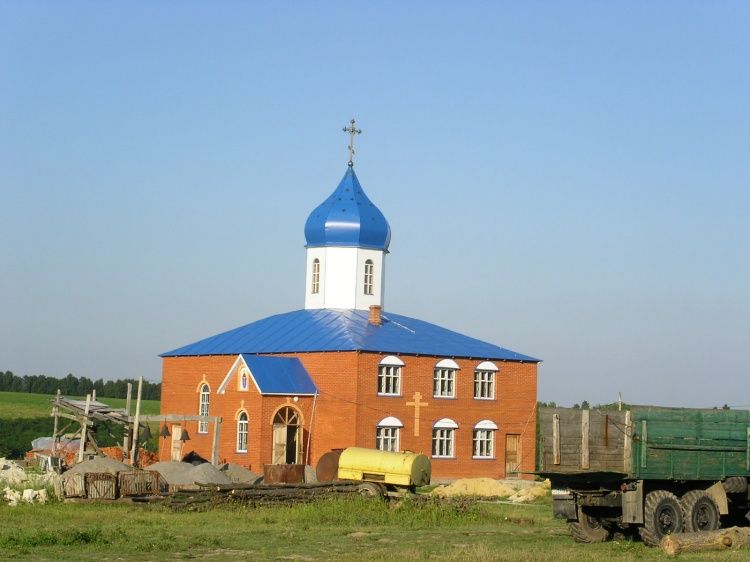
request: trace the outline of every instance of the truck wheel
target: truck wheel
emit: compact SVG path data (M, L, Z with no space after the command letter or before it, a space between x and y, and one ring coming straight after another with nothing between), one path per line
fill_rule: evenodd
M704 490L692 490L684 495L680 500L682 508L684 521L685 532L702 531L711 531L720 528L720 516L718 507L713 499Z
M604 526L599 518L593 517L586 514L580 511L578 521L570 522L568 524L570 532L575 540L582 543L600 543L609 540L610 536L609 530Z
M674 494L665 490L656 490L647 494L644 504L644 526L638 529L643 542L650 546L657 546L664 535L681 532L683 528L683 521L682 508L678 499Z

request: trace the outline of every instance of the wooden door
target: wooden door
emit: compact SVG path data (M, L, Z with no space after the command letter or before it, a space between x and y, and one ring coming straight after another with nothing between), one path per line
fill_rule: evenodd
M182 435L182 429L181 425L176 424L172 425L171 442L171 461L182 461L182 442L180 439Z
M286 460L287 434L287 426L280 423L275 423L273 426L273 443L272 464L285 464Z
M288 406L280 409L275 415L273 421L273 441L272 464L295 464L299 462L302 457L300 433L301 433L301 415L295 408Z
M505 459L505 478L518 478L520 469L520 434L506 434Z

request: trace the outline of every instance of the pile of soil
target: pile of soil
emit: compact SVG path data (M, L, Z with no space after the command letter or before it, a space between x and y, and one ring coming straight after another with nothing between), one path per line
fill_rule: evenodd
M114 459L106 457L97 457L75 464L72 468L65 472L64 475L84 473L103 473L116 474L120 472L133 470L131 467L124 463Z
M242 484L255 484L262 477L248 469L233 463L222 465L221 471L225 473L233 483Z
M146 469L158 472L169 486L189 486L197 483L204 484L231 484L232 481L228 475L209 463L206 463L195 466L189 463L173 461L163 461L152 464Z
M543 482L538 482L531 486L522 488L513 495L508 498L508 500L514 503L527 503L544 496L548 494L550 490L550 480L546 480Z
M469 496L482 497L498 497L505 498L511 496L517 492L513 487L490 478L473 478L471 479L459 479L448 485L440 486L434 489L430 494L442 497Z

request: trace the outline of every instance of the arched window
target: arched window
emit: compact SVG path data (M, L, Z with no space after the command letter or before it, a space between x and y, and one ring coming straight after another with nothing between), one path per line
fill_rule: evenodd
M474 399L490 400L495 399L495 383L496 373L499 369L494 363L486 361L477 365L474 374Z
M317 258L315 258L312 263L311 293L314 294L318 294L320 289L320 260Z
M455 382L456 376L456 372L459 368L458 364L454 361L450 359L445 359L438 362L434 368L433 387L433 396L439 398L456 398L456 386Z
M404 364L401 360L394 356L386 356L380 363L378 369L378 380L377 391L379 395L388 395L397 396L401 394L401 389L400 384L402 368Z
M433 426L432 437L432 456L438 458L453 458L455 449L455 430L459 427L454 421L448 418L439 419Z
M398 452L399 448L400 429L404 426L399 419L392 416L383 419L377 424L376 431L376 448L380 450Z
M474 425L473 436L473 458L494 458L494 447L495 433L498 427L495 423L490 420L483 420Z
M209 416L210 391L208 384L203 383L200 388L199 407L199 416ZM199 421L198 426L198 433L208 433L208 421Z
M242 410L237 417L237 431L236 452L247 452L248 438L248 416L246 412Z
M365 261L364 272L364 295L373 295L374 275L374 264L372 260L369 259Z

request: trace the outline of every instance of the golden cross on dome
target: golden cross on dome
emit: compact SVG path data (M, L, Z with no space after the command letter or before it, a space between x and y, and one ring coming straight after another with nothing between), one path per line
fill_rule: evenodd
M351 168L353 165L353 160L355 152L354 143L355 135L362 133L362 130L356 128L355 125L356 124L355 119L351 119L349 127L344 127L342 130L350 135L350 142L348 147L349 151L349 159L348 164Z

